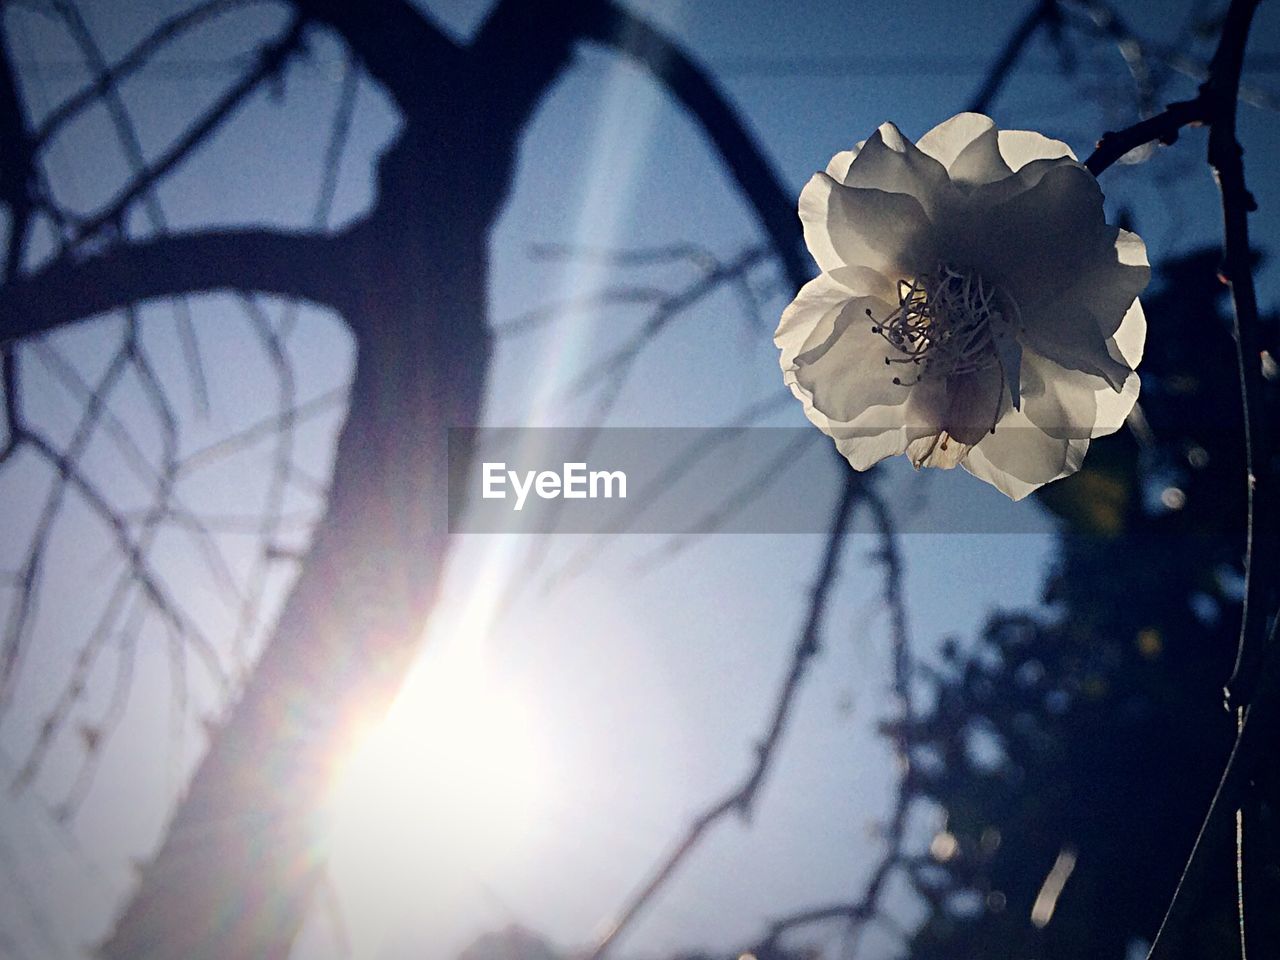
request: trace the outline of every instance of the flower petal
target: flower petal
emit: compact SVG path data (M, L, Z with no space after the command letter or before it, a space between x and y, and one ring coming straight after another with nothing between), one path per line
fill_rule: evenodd
M1102 378L1116 391L1121 391L1131 370L1127 364L1113 356L1110 345L1113 341L1102 333L1103 321L1099 316L1082 304L1068 301L1028 317L1023 336L1024 343L1036 352L1065 368Z
M962 443L972 445L983 439L1001 420L1005 409L1009 407L1009 397L1002 370L999 366L992 366L973 373L949 377L946 382L947 407L940 423L950 436Z
M979 258L988 277L1014 295L1023 312L1060 299L1061 294L1075 283L1078 272L1092 262L1116 261L1114 228L1106 226L1100 189L1091 174L1077 163L1041 161L1026 168L1041 171L1038 180L1029 188L974 212L969 235L970 256ZM1024 179L1024 172L1014 176Z
M1108 340L1117 332L1135 296L1150 278L1140 240L1105 224L1100 190L1090 172L1073 163L1066 162L1045 171L1035 186L977 215L967 255L980 258L991 279L1007 293L1017 306L1024 344L1067 368L1103 376L1120 391L1131 366L1108 350Z
M939 434L919 438L909 443L905 451L915 468L925 467L943 469L952 469L961 463L972 445L958 441L944 431Z
M1090 439L1113 433L1122 425L1136 401L1140 386L1139 376L1132 372L1127 375L1120 391L1116 391L1106 380L1080 371L1066 369L1044 357L1029 352L1024 355L1024 412L1036 426L1052 437L1059 439Z
M1144 310L1136 297L1123 317L1120 327L1111 339L1112 355L1127 364L1129 368L1136 369L1143 357L1147 327Z
M929 220L919 201L908 195L867 188L845 187L823 172L812 177L801 193L799 208L807 246L822 270L827 273L847 265L868 267L887 276L899 277L910 275L924 264L931 264L937 259Z
M784 310L774 336L774 342L781 352L780 362L784 372L792 367L796 356L803 350L806 342L816 335L823 337L829 335L836 314L855 294L824 272L804 285L795 298Z
M880 429L867 428L833 433L837 450L855 470L865 471L884 459L904 453L911 442L911 437L904 425Z
M872 188L914 196L935 222L942 207L955 206L961 199L942 164L923 152L903 136L896 126L886 122L862 145L842 177L836 178L846 186Z
M902 454L922 438L937 437L941 433L937 412L945 406L945 390L942 383L920 383L907 392L905 402L889 405L869 407L851 425L828 422L824 426L813 415L809 418L834 439L838 450L856 470L865 470L886 457Z
M865 139L856 143L854 149L837 152L826 167L826 173L838 182L843 183L851 165L866 143Z
M998 135L998 142L1000 153L1011 169L1016 172L1027 164L1037 160L1068 158L1076 160L1076 155L1066 143L1046 137L1036 131L1012 130L999 130Z
M970 186L975 186L999 180L1009 176L1012 171L1001 155L998 131L993 121L984 115L973 113L961 113L933 128L919 140L919 148L943 164L954 182Z
M918 147L948 168L966 147L994 126L993 121L981 114L966 112L954 116L937 125L923 135L917 143Z
M970 450L962 465L973 475L995 486L1013 500L1020 500L1040 486L1069 475L1079 469L1089 445L1088 439L1060 439L1052 437L1038 429L1022 412L1010 410L1002 419L995 432L987 436Z
M889 309L888 303L872 298L856 298L843 305L833 319L830 332L821 339L811 338L793 362L794 380L809 396L815 408L833 421L851 425L871 407L901 405L910 397L911 388L893 383L894 374L887 359L895 350L880 336L872 331L873 323L866 310L883 317Z

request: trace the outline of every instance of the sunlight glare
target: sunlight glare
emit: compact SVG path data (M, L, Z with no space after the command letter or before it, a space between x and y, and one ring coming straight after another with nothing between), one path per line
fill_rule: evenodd
M327 804L323 825L335 887L343 904L353 944L379 939L407 918L421 923L423 909L448 913L452 899L468 887L487 888L503 867L527 849L546 784L540 755L528 714L516 695L486 666L477 641L441 641L430 644L382 722L371 726L341 767Z

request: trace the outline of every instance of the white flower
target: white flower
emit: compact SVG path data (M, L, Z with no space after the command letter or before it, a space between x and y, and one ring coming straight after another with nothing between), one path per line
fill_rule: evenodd
M1146 323L1137 296L1150 278L1144 243L1136 234L1106 224L1100 187L1064 144L1031 131L999 131L985 115L960 114L932 129L914 146L889 122L853 150L840 153L804 187L799 208L807 245L822 271L783 313L775 338L785 379L813 423L830 436L854 468L862 470L891 455L906 453L916 466L963 467L1015 499L1079 469L1091 439L1117 431L1136 402Z

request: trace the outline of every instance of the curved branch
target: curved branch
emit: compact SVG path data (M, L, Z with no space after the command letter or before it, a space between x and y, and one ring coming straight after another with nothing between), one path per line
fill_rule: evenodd
M1243 149L1237 139L1236 122L1239 83L1250 22L1259 0L1239 0L1231 4L1219 49L1215 55L1203 94L1219 101L1209 136L1208 158L1220 185L1224 228L1222 275L1230 288L1234 310L1234 329L1244 417L1249 518L1248 541L1246 552L1247 577L1240 650L1228 688L1240 703L1249 703L1248 685L1253 683L1260 664L1266 619L1270 611L1266 590L1272 589L1272 556L1274 541L1266 540L1261 551L1254 549L1260 534L1270 532L1271 478L1271 437L1266 425L1260 357L1260 320L1253 278L1247 214L1257 206L1244 181Z
M140 170L106 208L75 228L74 241L79 242L92 237L105 228L119 224L132 204L152 191L160 181L185 160L213 134L267 80L280 75L290 57L300 49L305 21L300 17L294 17L282 35L260 49L255 66L222 95L214 105L190 127L153 164Z
M798 290L815 272L802 252L802 235L794 196L779 180L759 145L707 73L679 46L648 22L616 4L607 0L593 5L586 15L583 35L638 60L695 117L754 210L781 260L790 284Z
M1246 885L1242 868L1256 881L1256 857L1244 858L1243 830L1245 811L1253 822L1258 799L1251 785L1259 760L1271 749L1280 694L1274 622L1268 638L1265 633L1269 605L1266 590L1273 588L1273 540L1255 552L1259 532L1270 534L1274 512L1269 434L1264 423L1258 339L1259 319L1251 269L1247 215L1256 206L1246 187L1241 147L1236 135L1236 118L1245 47L1259 0L1231 0L1208 75L1195 100L1173 105L1161 114L1118 134L1107 134L1085 164L1095 175L1132 147L1156 138L1170 143L1180 129L1179 114L1210 125L1208 159L1220 183L1224 218L1224 278L1231 288L1235 312L1235 335L1244 415L1247 493L1246 586L1237 661L1225 692L1236 708L1238 729L1235 745L1172 899L1148 955L1148 960L1168 956L1176 947L1194 898L1205 877L1211 852L1225 835L1229 816L1236 815L1236 867L1241 955L1248 953L1246 940L1257 924L1257 911L1244 912ZM1274 954L1275 942L1264 944L1263 953ZM1262 888L1251 881L1250 890Z
M987 73L981 86L970 103L969 112L986 114L1038 29L1059 22L1062 16L1056 0L1038 0L1009 37L999 56Z
M658 865L651 876L631 899L618 918L598 941L588 960L601 960L700 842L705 833L720 820L733 813L748 817L788 724L796 696L811 659L819 652L821 631L830 593L835 586L846 533L854 510L866 493L862 476L850 472L834 515L819 573L812 588L805 621L794 650L789 670L779 690L766 732L756 746L754 763L741 783L721 798L711 804L692 823L679 843Z
M236 8L255 2L266 3L270 0L207 0L197 6L165 20L118 61L104 69L98 69L92 82L64 101L43 119L33 135L33 146L41 149L69 121L94 104L111 91L119 88L123 82L148 64L153 56L166 44L180 38L183 34Z
M345 285L340 282L343 244L340 238L262 230L228 230L168 236L114 247L88 259L59 258L43 268L0 289L0 345L35 337L64 326L123 306L152 299L221 290L278 295L330 306L340 301Z
M1108 132L1103 135L1092 154L1085 160L1084 165L1096 177L1130 151L1154 141L1169 145L1176 141L1182 128L1209 122L1210 116L1208 103L1203 94L1191 100L1174 103L1158 114L1118 132Z

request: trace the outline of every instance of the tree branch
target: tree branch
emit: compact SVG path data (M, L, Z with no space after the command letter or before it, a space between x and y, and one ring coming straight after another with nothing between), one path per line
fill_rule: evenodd
M1210 105L1202 94L1194 99L1171 104L1164 111L1121 131L1105 133L1098 143L1093 153L1083 163L1096 177L1130 151L1154 141L1169 145L1176 141L1182 128L1188 126L1197 126L1210 121Z
M1166 957L1174 949L1194 896L1204 879L1210 855L1250 790L1255 765L1266 752L1274 729L1280 673L1275 654L1274 624L1269 639L1264 635L1270 598L1264 592L1272 588L1275 539L1269 539L1262 552L1254 553L1259 530L1270 531L1272 466L1269 458L1270 440L1264 421L1258 330L1260 323L1251 271L1247 216L1256 206L1246 187L1241 148L1236 135L1236 115L1245 47L1258 0L1232 0L1208 75L1194 100L1172 105L1161 114L1119 133L1105 135L1085 165L1096 175L1129 150L1154 139L1170 143L1186 123L1197 122L1210 124L1209 161L1220 183L1224 218L1224 279L1230 284L1235 308L1235 334L1244 414L1248 509L1245 597L1237 662L1226 691L1237 707L1237 738L1217 790L1148 957ZM1243 854L1243 838L1238 819L1236 856L1242 956L1247 952L1244 904L1245 884L1239 869ZM1262 949L1270 956L1277 944L1265 943Z
M546 0L540 3L529 3L524 0L500 0L492 10L468 49L470 63L479 74L474 82L502 92L486 101L486 122L498 122L506 137L525 123L531 111L567 63L573 46L581 34L581 15L589 5L579 0ZM531 43L530 36L539 38Z
M1062 16L1056 0L1038 0L1009 37L1001 53L990 69L983 83L971 102L969 111L986 114L1030 41L1040 27L1059 22Z
M585 36L638 60L696 118L754 210L783 264L789 283L798 290L814 273L802 249L802 235L793 191L786 189L764 157L764 152L707 73L685 51L649 23L609 0L592 5L585 18Z
M1243 726L1247 706L1253 701L1268 645L1265 636L1275 587L1275 510L1271 454L1272 440L1266 418L1261 368L1260 329L1248 229L1248 214L1257 206L1246 185L1242 149L1236 129L1240 82L1246 41L1259 0L1233 0L1228 10L1220 43L1210 66L1210 74L1200 93L1216 105L1209 137L1208 158L1220 186L1223 213L1224 255L1221 273L1231 290L1235 341L1244 423L1247 512L1244 597L1236 662L1226 688L1227 698L1235 703L1238 726ZM1256 908L1259 898L1274 882L1257 841L1265 839L1264 803L1253 767L1258 758L1245 756L1247 788L1236 814L1236 871L1242 960L1247 957L1250 942L1265 955L1274 955L1280 936L1270 905L1260 913ZM1246 831L1256 837L1246 858L1244 846ZM1277 690L1266 691L1274 702Z
M34 147L39 148L45 146L64 124L97 102L110 91L118 89L124 81L146 65L164 45L175 40L184 33L233 9L255 2L268 2L268 0L207 0L197 6L166 20L110 67L96 72L95 80L64 101L43 119L33 135Z
M851 936L856 938L867 923L880 916L881 901L893 870L903 863L903 850L912 798L911 739L915 724L915 710L911 687L913 672L910 635L903 584L903 563L891 515L883 500L878 495L868 495L866 502L881 543L879 558L884 568L884 597L890 613L893 656L892 689L899 706L899 716L880 727L893 743L899 774L893 802L884 830L884 850L870 872L859 897L853 901L809 908L774 921L759 944L749 952L759 957L779 956L778 946L782 938L792 930L825 920L844 919L851 925ZM855 957L857 940L847 944L844 956Z
M864 496L863 476L850 473L851 479L846 483L829 532L823 560L811 591L807 615L794 651L790 668L779 691L766 732L756 747L756 759L741 784L712 804L693 821L684 837L658 865L649 879L630 900L619 917L597 943L588 960L601 960L620 936L632 923L698 844L708 830L729 814L749 815L787 725L795 698L810 661L819 650L821 629L829 595L836 581L845 535L854 509Z
M116 246L86 260L60 258L33 274L0 288L0 345L38 336L57 328L126 305L156 298L220 290L279 295L329 306L340 300L344 276L341 238L286 233L267 230L230 230L170 236Z
M1259 339L1260 321L1253 279L1247 216L1257 206L1245 183L1242 148L1235 133L1239 81L1250 20L1260 0L1235 0L1229 9L1221 43L1211 65L1211 74L1201 93L1216 100L1209 140L1209 160L1221 188L1224 230L1222 275L1230 287L1234 310L1234 328L1244 416L1249 513L1246 582L1241 643L1229 690L1241 703L1250 700L1246 687L1255 680L1262 653L1262 638L1269 606L1266 591L1272 589L1272 553L1276 544L1269 540L1262 551L1254 550L1259 533L1270 528L1265 511L1271 499L1271 438L1265 422Z
M180 164L238 109L263 82L280 73L289 59L301 46L304 23L302 17L295 17L280 38L262 47L258 54L256 64L197 121L153 164L139 171L104 210L76 228L74 240L79 242L92 237L105 227L118 225L131 204L151 191L159 181Z

